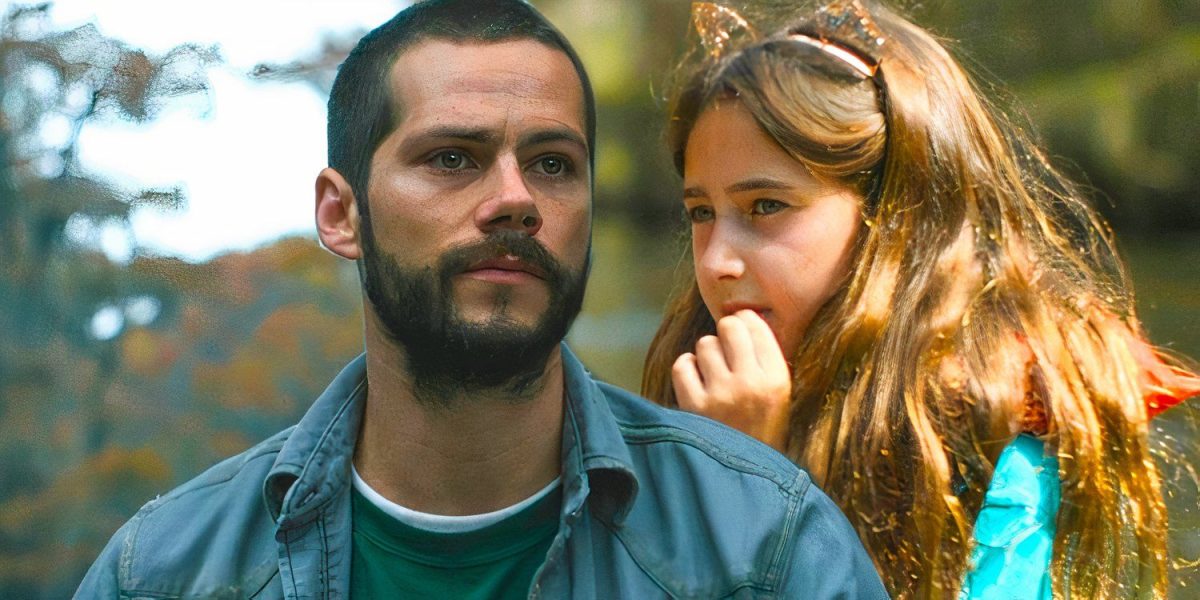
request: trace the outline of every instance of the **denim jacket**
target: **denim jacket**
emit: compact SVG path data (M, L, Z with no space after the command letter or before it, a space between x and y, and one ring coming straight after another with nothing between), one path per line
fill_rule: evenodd
M529 598L886 598L880 579L848 521L807 476L784 457L741 434L702 417L664 409L626 392L595 380L563 344L565 399L562 457L563 501L558 532L530 587ZM366 398L365 360L361 355L346 367L295 426L222 463L144 507L116 533L81 584L76 598L185 598L342 599L348 596L351 561L351 461Z

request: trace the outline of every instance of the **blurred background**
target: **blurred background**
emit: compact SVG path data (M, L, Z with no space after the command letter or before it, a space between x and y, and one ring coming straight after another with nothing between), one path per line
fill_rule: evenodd
M63 0L46 4L4 3L0 25L0 354L0 598L67 598L106 540L141 504L297 420L342 365L361 350L361 306L355 269L319 248L311 231L312 181L324 162L324 102L336 65L362 33L390 17L405 2L142 2ZM1200 357L1200 3L1194 0L1093 0L976 2L932 0L901 5L919 22L944 37L993 98L1026 114L1061 167L1090 186L1093 199L1112 222L1137 287L1141 317L1156 343ZM593 270L585 309L570 335L574 347L598 376L636 390L643 357L673 283L685 244L679 185L661 143L663 83L688 31L687 0L533 0L574 42L590 71L600 103ZM1198 548L1193 524L1179 560L1195 560Z

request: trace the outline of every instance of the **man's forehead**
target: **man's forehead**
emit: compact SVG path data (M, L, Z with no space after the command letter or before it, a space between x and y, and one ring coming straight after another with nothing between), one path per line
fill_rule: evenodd
M459 43L447 40L434 39L420 42L400 55L392 66L390 85L399 113L407 117L415 113L472 108L463 104L495 105L500 104L552 113L584 115L582 84L569 58L562 52L533 40L516 40L492 43Z

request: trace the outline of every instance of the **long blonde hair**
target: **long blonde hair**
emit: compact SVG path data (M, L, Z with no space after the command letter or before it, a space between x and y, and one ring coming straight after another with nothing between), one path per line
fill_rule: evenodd
M669 141L679 169L691 129L702 111L725 98L739 101L774 140L818 177L852 185L863 195L863 221L851 269L837 294L820 311L790 358L794 378L788 453L839 504L856 528L894 596L939 597L957 592L967 565L972 527L1000 449L1025 429L1046 432L1047 450L1058 455L1062 491L1052 565L1054 595L1084 598L1126 596L1134 589L1164 597L1167 588L1166 517L1159 472L1152 457L1137 354L1146 343L1134 312L1131 288L1108 229L1080 192L1054 169L1025 133L990 106L949 53L932 35L883 7L870 5L870 16L886 39L874 77L858 74L830 54L788 38L802 23L695 65L672 96ZM670 373L673 360L715 329L691 272L672 300L645 362L643 395L675 406Z

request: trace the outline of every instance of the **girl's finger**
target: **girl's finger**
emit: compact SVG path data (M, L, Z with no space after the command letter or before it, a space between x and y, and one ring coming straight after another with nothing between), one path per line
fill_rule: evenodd
M691 353L685 353L677 358L672 368L672 381L676 399L680 409L696 413L702 413L706 407L706 398L705 389L697 365L696 356Z
M768 373L776 374L782 371L786 372L788 368L786 358L774 334L764 319L756 312L747 310L738 312L737 315L747 328L758 364Z
M736 314L724 317L719 320L716 327L725 360L732 373L738 376L754 376L760 367L751 333L743 319Z
M697 342L695 355L699 373L707 387L726 380L731 374L729 366L726 361L721 343L716 336L707 335L700 338Z

